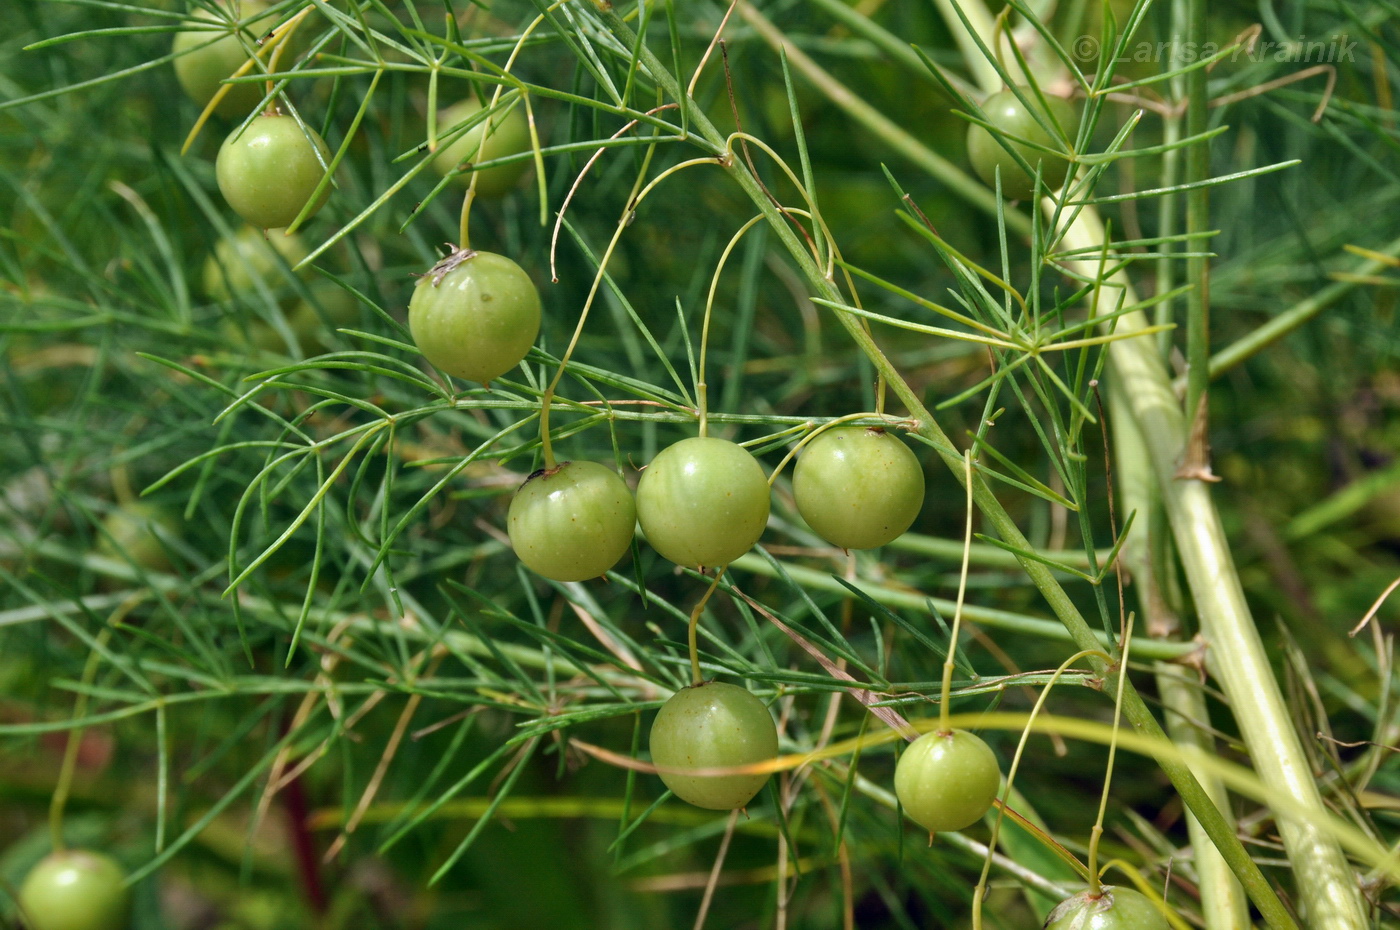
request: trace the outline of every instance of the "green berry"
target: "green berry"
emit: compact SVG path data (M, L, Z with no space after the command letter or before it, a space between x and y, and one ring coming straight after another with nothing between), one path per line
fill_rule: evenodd
M103 520L103 532L98 540L97 551L108 558L129 562L145 570L160 572L168 571L172 566L169 552L161 537L173 535L175 528L174 520L160 507L147 501L135 501L115 507Z
M827 542L845 549L867 549L885 545L905 532L919 515L924 496L924 474L916 456L902 440L882 428L830 428L809 443L798 460L793 476L793 491L799 512L815 532Z
M67 850L53 853L39 862L25 877L19 893L19 903L30 930L123 930L127 926L130 907L123 869L111 858L103 854L84 850Z
M205 262L202 277L205 291L211 299L222 302L255 289L260 281L275 292L288 281L283 275L286 266L294 266L307 257L310 252L297 234L288 235L281 229L261 229L250 226L241 226L231 236L221 239ZM300 274L308 278L312 273L309 267Z
M565 462L553 469L533 474L513 497L508 514L509 537L516 554L527 567L545 577L566 582L587 580L604 574L627 552L635 533L636 515L632 494L624 481L612 470L592 461Z
M1169 930L1169 924L1159 907L1148 897L1132 889L1112 886L1102 886L1098 895L1092 895L1086 890L1060 903L1048 915L1044 930Z
M1003 197L1014 200L1028 199L1035 194L1034 176L1028 174L994 136L980 125L969 125L967 137L968 155L975 171L988 186L995 188L999 168ZM1013 92L1008 90L991 95L981 105L988 122L1004 133L1053 149L1062 149L1063 143L1049 133ZM1061 188L1068 174L1070 163L1066 158L1035 149L1021 142L1006 140L1033 169L1038 163L1045 188L1052 192ZM1042 116L1048 123L1057 124L1068 135L1073 133L1078 120L1073 107L1061 97L1046 97L1051 116ZM1033 102L1036 98L1030 88L1021 88L1022 95Z
M259 40L277 21L266 13L268 4L262 0L220 0L225 16L218 16L206 9L193 9L191 28L176 34L173 44L174 63L177 79L184 91L201 107L207 105L226 80L248 61L247 47L255 48ZM263 100L266 87L260 83L232 83L216 109L218 114L231 118L243 118ZM262 73L255 64L248 73Z
M643 472L637 488L637 516L647 540L662 556L684 567L723 567L748 551L758 540L766 526L770 503L769 487L761 466L751 454L733 442L715 438L689 438L664 449Z
M528 274L511 259L494 253L456 251L417 282L410 302L408 320L413 340L430 363L455 377L486 383L516 367L525 357L539 333L541 314L540 296Z
M702 769L736 767L768 760L777 756L778 742L776 726L764 703L744 688L717 682L706 682L679 690L659 710L651 728L649 742L652 761L659 766ZM698 775L662 772L660 778L678 797L696 806L713 810L731 810L745 806L767 782L768 774Z
M260 228L281 228L292 223L308 203L312 203L308 218L321 209L331 193L329 185L312 201L330 160L330 153L321 137L310 126L304 131L291 116L265 114L254 118L242 131L235 129L221 146L216 162L216 174L220 190L231 207L250 224Z
M439 174L446 175L465 163L475 164L506 157L531 150L531 141L523 104L517 104L504 114L485 118L439 149L433 164ZM476 193L488 197L499 197L511 191L530 168L531 160L523 159L512 163L496 166L479 171L465 171L454 176L454 180L465 186L476 176ZM482 106L476 99L468 98L442 111L438 118L439 135L448 133L481 112ZM490 134L482 141L488 123L492 123Z
M990 807L1000 787L1000 769L995 755L983 740L967 730L929 731L912 743L899 758L894 778L895 792L907 816L931 832L956 831L975 823Z

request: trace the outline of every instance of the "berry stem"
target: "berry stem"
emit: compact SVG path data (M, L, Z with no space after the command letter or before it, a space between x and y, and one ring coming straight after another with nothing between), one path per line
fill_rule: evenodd
M692 677L691 686L702 684L703 678L698 657L697 631L699 618L706 604L718 585L725 569L721 568L716 571L714 579L692 611L690 617L688 633L688 643Z
M698 424L698 436L706 438L708 431L708 394L706 378L706 369L709 335L713 304L712 299L707 301L703 317L698 361L696 393ZM714 294L712 285L711 298Z
M1127 665L1131 648L1131 636L1135 617L1130 614L1127 618L1123 635L1119 665L1120 671L1114 705L1113 736L1109 745L1107 767L1096 821L1092 829L1088 846L1089 888L1090 895L1098 895L1100 891L1100 879L1097 863L1099 842L1102 835L1116 752L1118 731L1120 727L1124 685L1127 675Z
M940 702L939 732L949 731L951 683L969 570L974 512L971 449L963 451L966 495L966 515L964 549L957 598L949 644L944 661Z
M55 852L61 852L67 849L63 834L63 816L85 730L84 726L75 726L68 734L59 774L50 805L49 820L52 847ZM95 678L100 658L107 642L110 638L110 625L118 620L139 601L131 599L121 606L95 640L96 646L89 654L82 676L83 689L77 695L74 703L73 718L77 720L82 718L86 712L90 687Z
M306 7L272 31L263 43L263 48L273 48L267 65L268 77L266 84L266 93L269 97L273 94L276 82L272 75L276 73L282 55L290 45L290 41L297 29L305 19L316 7L309 3Z
M624 231L632 221L637 204L668 172L664 173L655 181L642 188L646 168L655 149L654 145L648 146L642 169L635 180L613 234L598 261L598 267L570 341L560 360L559 366L541 398L540 433L544 468L553 469L556 465L549 425L552 402L560 382L583 331L584 326L604 278L606 269Z
M459 226L459 238L462 248L468 248L470 211L476 195L476 188L479 175L474 171L469 182L464 201ZM477 149L477 160L497 125L497 119L493 114L507 85L503 83L498 83L487 107L488 113ZM540 15L534 20L517 41L501 70L500 77L510 78L513 66L531 33L544 21L544 16ZM525 90L524 86L518 83L514 85L523 95ZM526 102L526 109L529 114L529 106ZM544 222L543 212L540 220Z
M474 202L478 174L473 173L464 197L459 222L459 247L463 249L470 249L469 231L471 208Z
M744 235L756 225L766 219L765 213L760 213L747 222L734 234L721 255L713 274L703 317L696 387L697 393L698 436L707 436L708 422L707 384L705 378L710 325L715 294L720 275L730 255ZM834 238L822 219L806 189L792 169L777 153L757 138L742 132L735 132L726 139L726 156L732 160L734 156L733 146L736 141L750 142L765 152L788 177L801 193L811 210L790 209L783 207L769 194L771 202L789 216L805 216L811 220L814 230L828 247L829 256L825 264L827 276L834 276L834 262L839 254ZM814 261L822 263L822 250L808 237ZM852 287L853 300L859 304Z
M703 319L697 382L696 388L697 393L698 434L701 438L707 436L708 428L708 385L705 378L709 328L715 296L722 272L730 256L746 233L765 219L763 214L759 213L744 224L733 234L716 263L706 301Z
M1020 816L1008 807L1007 803L1035 722L1064 673L1082 659L1094 657L1110 662L1110 655L1100 650L1088 650L1077 652L1061 663L1041 691L1028 715L997 801L997 815L993 821L979 880L973 894L973 930L982 930L981 910L1003 821L1009 815L1015 820L1021 820ZM1063 861L1088 880L1090 870L1062 845L1050 840L1049 847Z
M784 457L769 476L768 481L771 488L777 477L798 452L822 433L840 424L862 419L871 418L884 419L883 414L879 412L861 412L845 415L828 421L819 425L802 437Z

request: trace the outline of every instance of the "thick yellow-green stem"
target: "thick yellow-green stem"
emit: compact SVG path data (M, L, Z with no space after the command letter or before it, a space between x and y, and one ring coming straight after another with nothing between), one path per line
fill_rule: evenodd
M1279 826L1310 927L1343 930L1361 930L1368 926L1356 880L1339 845L1320 827L1326 809L1246 601L1207 481L1176 477L1187 443L1187 424L1169 377L1150 339L1124 339L1109 345L1112 387L1125 398L1147 448L1209 652L1207 664L1225 691L1256 770L1267 786L1286 793L1318 816L1311 818L1280 818ZM1095 211L1085 208L1066 232L1062 244L1066 250L1100 248L1106 236ZM1131 283L1122 275L1111 281L1105 306L1136 303ZM1136 311L1118 319L1118 332L1147 328L1148 319ZM1093 275L1094 269L1087 265L1077 270Z
M1122 391L1109 393L1109 420L1113 451L1113 481L1124 513L1136 513L1130 539L1123 547L1122 558L1131 575L1139 609L1149 633L1160 636L1173 634L1179 624L1159 586L1151 541L1156 538L1154 523L1160 516L1150 458ZM1248 926L1248 901L1241 886L1197 819L1188 812L1187 826L1201 898L1201 908L1207 930L1231 930ZM1196 745L1208 756L1218 752L1208 727L1209 716L1202 687L1190 678L1195 671L1180 664L1159 661L1153 665L1159 697L1166 712L1166 729L1178 745ZM1231 817L1225 783L1199 765L1191 765L1199 781L1227 820Z

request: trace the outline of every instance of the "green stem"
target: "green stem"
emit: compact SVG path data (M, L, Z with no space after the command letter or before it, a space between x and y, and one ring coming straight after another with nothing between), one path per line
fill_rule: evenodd
M1180 165L1184 153L1176 146L1181 137L1181 116L1174 108L1162 117L1162 142L1165 149L1160 158L1160 185L1169 188L1179 183ZM1178 226L1179 197L1174 196L1160 197L1158 224L1158 235L1161 241L1157 248L1165 256L1169 256L1177 249L1173 238ZM1155 293L1170 294L1176 286L1176 263L1167 257L1155 263ZM1176 302L1169 298L1160 301L1154 309L1154 324L1161 326L1171 325L1176 318ZM1185 98L1187 92L1184 75L1176 75L1169 81L1170 100L1177 101ZM1164 330L1157 335L1157 350L1165 358L1171 354L1173 334L1171 330ZM1171 9L1173 22L1180 22L1185 15L1184 5L1191 0L1172 0Z
M912 533L907 533L888 544L887 548L954 561L962 559L964 547L960 541ZM1016 555L998 547L983 543L974 543L969 549L973 563L985 568L1019 568ZM1090 570L1090 559L1084 550L1067 550L1040 551L1042 555L1051 560L1086 572ZM1095 564L1102 565L1112 554L1110 549L1101 549L1095 555Z
M1101 893L1098 853L1108 806L1117 747L1117 738L1120 728L1123 691L1128 682L1128 675L1119 675L1113 715L1113 737L1109 745L1105 773L1096 820L1092 828L1088 847L1087 864L1089 873L1088 890L1090 895L1096 896ZM1126 667L1131 653L1132 617L1127 620L1123 634L1124 643L1121 661Z
M713 580L700 600L693 609L690 615L688 631L688 643L692 677L691 686L700 685L704 681L698 656L698 648L697 635L699 619L706 604L716 589L724 573L724 568L717 571Z
M55 852L62 852L67 848L63 832L63 816L85 730L81 725L69 731L58 777L51 800L49 815L49 823L52 847ZM82 684L86 687L78 693L74 703L73 719L80 719L87 714L88 690L95 678L101 656L100 648L91 650L83 671ZM101 648L110 640L110 627L102 630L98 635L96 641ZM136 602L129 601L117 610L119 615L125 613L130 603L133 607Z
M1229 930L1249 926L1247 898L1225 861L1210 843L1198 820L1188 814L1187 825L1201 897L1201 911L1207 930ZM1154 667L1159 695L1166 710L1167 729L1175 743L1184 746L1195 745L1211 755L1218 752L1214 738L1200 725L1209 719L1204 690L1184 674L1182 667L1158 662ZM1202 783L1222 811L1229 811L1229 797L1223 782L1212 776L1202 778Z
M965 605L966 585L969 571L970 555L974 521L974 502L972 498L973 483L972 478L972 454L970 449L963 452L963 469L964 487L967 492L964 549L960 573L958 590L948 648L943 665L940 698L940 732L947 732L951 729L949 725L951 688L961 624Z
M1186 279L1192 287L1187 294L1187 355L1188 369L1185 411L1194 425L1181 471L1205 475L1209 471L1208 427L1209 345L1209 261L1203 249L1196 248L1186 259ZM1197 67L1186 76L1187 107L1186 135L1194 136L1205 132L1208 124L1208 106L1207 69ZM1201 185L1186 192L1185 233L1198 238L1209 229L1209 188ZM1201 49L1206 39L1207 12L1205 0L1187 0L1184 25L1187 32L1185 48ZM1185 183L1198 183L1210 178L1210 142L1197 142L1185 151Z
M980 606L975 604L964 604L963 618L987 629L1067 643L1075 641L1060 622ZM758 554L749 553L735 560L729 567L765 577L786 577L806 589L841 595L850 593L832 573L794 563L782 562L778 568ZM952 614L956 606L954 602L932 597L908 587L890 587L865 579L856 578L850 581L864 594L877 603L893 608L927 614L931 608L944 615ZM1139 639L1133 643L1132 651L1137 658L1176 661L1186 659L1199 648L1195 644ZM1095 631L1095 649L1102 652L1112 647L1103 631Z
M1146 447L1122 391L1114 391L1108 394L1109 422L1112 426L1114 485L1125 512L1137 513L1132 535L1122 550L1122 558L1133 578L1139 608L1149 633L1156 636L1173 635L1180 624L1160 587L1152 548L1162 511L1148 459ZM1202 914L1207 930L1231 930L1249 926L1247 898L1219 851L1212 845L1198 820L1188 812L1187 825L1201 897ZM1219 752L1208 729L1209 717L1202 686L1192 684L1182 666L1157 661L1154 667L1158 693L1164 707L1168 733L1178 745L1194 745L1209 756ZM1230 817L1227 790L1222 780L1199 765L1192 769L1224 816Z
M1304 809L1316 812L1316 819L1279 818L1279 824L1310 926L1357 930L1367 926L1357 884L1340 846L1320 826L1327 813L1243 592L1207 482L1176 477L1187 443L1187 425L1168 374L1149 339L1123 339L1109 344L1110 365L1115 390L1122 391L1146 445L1204 634L1210 646L1209 665L1225 691L1256 769L1266 785L1295 799ZM1095 212L1086 208L1063 236L1067 250L1104 243L1104 232ZM1208 822L1202 821L1257 905L1261 902L1248 876L1240 871ZM1119 317L1118 332L1146 329L1148 321L1140 311ZM1130 283L1122 273L1109 282L1128 305L1136 300Z
M1194 811L1243 882L1266 920L1277 929L1297 926L1236 835L1184 763L1164 754L1155 758L1187 806ZM837 312L836 318L920 424L918 432L930 440L961 484L962 458L918 396L852 314ZM826 277L760 185L737 159L731 159L725 167L766 218L817 295L835 303L845 303L833 282ZM647 46L637 44L635 34L613 10L602 12L613 32L630 47L636 47L643 63L665 91L683 107L700 138L723 151L723 138L698 104L683 95L680 86ZM1101 644L1049 567L1023 556L1021 566L1081 649L1098 651ZM1004 542L1012 547L1029 550L1033 548L980 475L973 474L973 499ZM737 6L742 17L767 41L786 50L790 61L810 78L813 72L824 74L813 61L784 43L781 32L743 0ZM1142 735L1167 742L1165 733L1137 691L1129 685L1124 688L1123 713ZM1119 671L1099 658L1090 658L1094 671L1113 684ZM861 102L866 118L889 122Z

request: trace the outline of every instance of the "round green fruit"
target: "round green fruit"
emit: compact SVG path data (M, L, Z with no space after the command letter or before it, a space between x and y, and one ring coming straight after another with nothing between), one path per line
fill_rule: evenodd
M999 168L1003 197L1014 200L1028 199L1035 194L1035 182L992 134L978 124L968 128L967 143L969 158L976 173L987 184L995 189ZM1056 150L1063 148L1063 143L1048 131L1009 89L989 96L981 105L988 122L1003 133ZM1038 164L1046 190L1053 192L1062 186L1069 171L1070 163L1066 158L1036 149L1022 142L1006 140L1032 169ZM1041 114L1048 124L1056 124L1071 140L1078 120L1074 108L1063 98L1048 97L1049 115ZM1022 95L1033 102L1036 98L1030 88L1021 88Z
M737 767L775 758L778 748L777 728L763 702L744 688L717 682L706 682L679 690L659 710L651 728L649 742L653 764L664 767L702 769ZM662 772L659 777L678 797L696 806L713 810L731 810L745 806L767 782L768 774L700 775Z
M67 850L52 853L37 864L24 879L19 894L19 903L29 930L124 930L128 923L129 897L123 869L111 858L103 854L84 850Z
M592 461L563 462L555 468L532 474L513 497L508 514L508 534L516 554L527 567L545 577L564 582L581 581L602 575L619 561L630 546L636 527L636 510L631 492L618 473Z
M191 27L176 34L173 44L174 66L178 82L189 97L202 107L209 102L227 79L248 61L247 47L255 48L258 41L277 21L266 13L269 4L261 0L221 0L224 16L218 16L206 9L197 8L193 11ZM261 83L231 84L215 111L226 117L241 118L253 110L264 98L265 85Z
M160 537L173 535L175 531L174 521L160 506L144 501L134 501L115 507L104 519L102 524L103 532L98 538L97 551L108 558L128 562L148 571L164 572L171 569L172 564L168 548Z
M1044 930L1169 930L1169 924L1159 907L1148 897L1132 889L1110 886L1102 886L1098 895L1092 895L1086 890L1058 904L1047 917Z
M767 523L770 504L769 486L761 466L748 451L728 440L700 437L683 440L662 451L643 472L637 488L637 514L647 541L664 557L685 567L723 567L748 551L759 539Z
M900 757L895 772L895 793L907 815L932 833L960 830L978 821L991 806L1000 786L1000 769L995 755L983 740L968 731L930 731L913 742Z
M793 479L793 490L799 512L812 529L827 542L845 549L867 549L885 545L905 532L919 515L924 496L924 474L917 457L901 439L881 428L830 428L808 444L797 463Z
M532 147L523 105L517 104L504 114L485 118L441 148L432 162L439 175L447 175L466 163L474 164L507 157L529 151ZM492 167L479 171L465 171L454 176L454 180L466 187L475 175L477 194L488 197L499 197L511 191L530 168L531 160L523 159L512 163ZM438 129L440 136L466 122L483 109L476 99L468 98L440 112L438 119ZM483 140L488 123L492 123L490 134Z
M308 218L321 209L331 193L329 185L312 201L330 160L330 154L321 136L308 126L305 133L292 117L278 114L265 114L254 118L242 133L235 128L222 145L216 159L216 175L220 191L234 211L255 227L267 229L289 226L308 203L312 203Z
M205 262L202 277L205 291L211 299L222 302L255 289L260 281L275 292L288 281L287 270L307 257L309 251L297 234L288 235L281 229L262 229L243 225L234 234L219 241ZM309 267L300 273L304 279L312 273Z
M414 342L429 362L451 375L484 384L517 366L525 357L539 333L541 310L539 294L527 273L511 259L492 252L456 251L417 282L410 302L408 320Z

